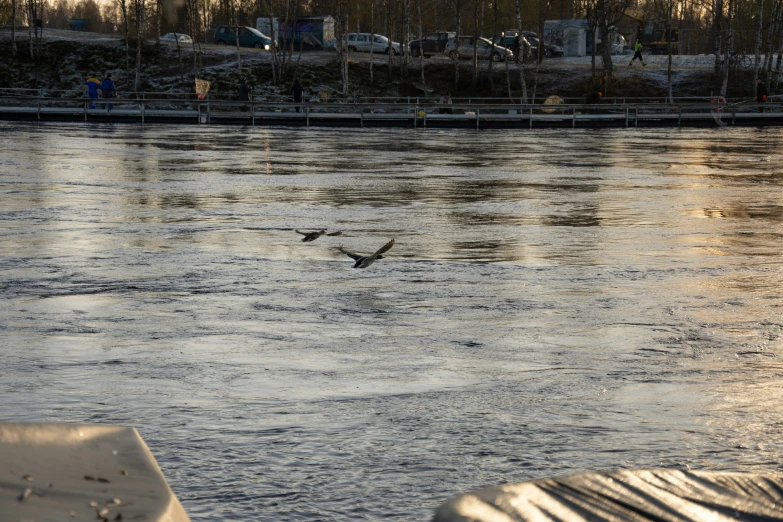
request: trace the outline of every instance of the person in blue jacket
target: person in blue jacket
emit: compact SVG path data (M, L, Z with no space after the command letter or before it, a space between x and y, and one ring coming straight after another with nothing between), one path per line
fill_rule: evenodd
M116 95L116 87L111 78L111 74L107 74L100 86L104 98L114 98ZM108 113L113 109L113 104L109 102L108 107ZM104 109L106 104L102 104L100 108Z
M98 91L101 84L97 78L93 76L87 79L84 84L87 86L88 91L88 95L91 100L99 98ZM95 109L94 102L91 101L89 108L91 109Z

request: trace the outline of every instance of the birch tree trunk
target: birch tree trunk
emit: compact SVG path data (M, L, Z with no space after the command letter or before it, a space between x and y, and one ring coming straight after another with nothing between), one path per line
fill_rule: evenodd
M401 66L401 75L403 79L408 80L408 71L407 50L410 32L410 0L403 0L403 16L404 18L402 26L403 30L403 34L401 40L402 49ZM393 49L390 49L390 54L393 54Z
M391 18L391 0L385 0L385 22L386 32L390 41L393 41L393 24ZM389 81L391 81L392 75L392 68L393 52L389 52L387 56L387 60Z
M510 74L509 63L508 61L504 61L505 66L506 78L508 96L510 100L511 103L513 103L513 99L511 85ZM526 98L524 102L525 104L526 102Z
M371 42L370 43L370 64L369 68L370 78L370 82L373 83L373 73L374 51L374 43L375 35L374 30L375 28L374 11L375 0L371 0L370 7ZM392 43L391 40L389 43L390 47ZM390 49L390 53L394 50Z
M161 27L161 18L162 0L156 0L156 43L160 45Z
M725 55L724 61L723 74L720 92L720 96L725 98L727 94L729 70L730 69L729 65L730 53L734 46L733 22L734 8L734 0L728 0L728 6L727 19L728 31L727 36L728 40L728 44Z
M601 38L601 53L605 74L605 82L604 91L608 90L608 78L610 78L613 72L613 63L611 55L611 42L610 33L611 31L609 18L611 14L605 0L599 0L597 11L598 17L598 27Z
M421 10L421 0L417 0L418 22L418 36L420 43L423 39L422 17ZM424 65L424 56L423 52L419 52L420 64L420 72L422 85L426 96L427 92L425 76Z
M272 71L273 85L277 85L279 76L278 72L280 71L279 43L279 23L276 23L274 14L275 12L272 0L269 0L268 4L269 8L269 17L271 30L272 34L271 37L273 41L272 54L272 61L271 65ZM278 37L274 37L277 31Z
M775 0L772 7L771 18L769 25L767 39L767 48L764 60L764 69L768 80L771 76L772 66L772 62L774 58L775 44L778 37L778 31L783 13L783 0Z
M673 83L672 60L673 60L672 55L671 43L670 40L667 44L668 50L667 73L667 81L668 87L669 103L674 103L673 92ZM669 34L670 23L667 22L667 34ZM671 39L669 36L669 40Z
M728 60L726 60L723 50L722 25L724 6L723 0L715 0L713 11L713 21L712 28L714 41L713 42L715 57L714 69L715 85L718 90L720 89L723 67L728 67Z
M454 40L455 44L455 54L456 56L454 74L454 85L455 91L458 87L459 81L459 62L460 58L459 49L460 27L460 7L461 9L460 0L455 0L456 28Z
M286 0L284 23L286 27L291 26L292 28L292 37L288 43L288 50L284 49L282 55L283 59L282 62L281 77L286 77L290 65L292 60L294 41L295 40L294 33L296 29L297 22L296 17L296 11L294 14L293 21L291 21L291 0ZM300 36L300 43L301 41L301 34Z
M12 56L16 57L17 53L17 46L15 37L16 33L16 10L17 0L11 0L12 4L11 6L12 8L11 16L12 20L11 29L11 36Z
M520 59L520 55L525 54L520 50L524 47L521 43L522 35L520 32L517 37L517 47L520 51L517 56L516 59L522 91L521 104L527 104L528 102L527 85L526 84L524 59ZM522 26L521 17L521 7L520 0L515 0L517 29L521 31ZM542 39L543 35L541 35ZM539 52L540 54L540 47Z
M30 58L35 59L34 51L34 47L33 34L32 32L34 24L34 15L33 0L28 0L27 8L28 26L29 48Z
M336 45L340 64L340 68L342 83L342 95L348 95L348 71L347 56L345 46L343 43L343 37L347 32L348 22L345 7L342 1L338 1L337 8L337 18L335 22L336 32Z
M494 39L498 36L498 18L497 1L493 1L493 22L492 37L491 39L494 43ZM488 68L489 72L489 76L490 88L492 96L495 97L496 93L493 74L493 62L491 59Z
M544 22L547 18L550 6L550 1L539 0L539 33L543 37L539 39L539 49L533 75L533 90L531 103L535 104L536 99L540 65L543 57L545 48L543 36L544 33Z
M478 40L479 36L478 17L478 4L479 0L474 0L474 30L473 53L472 57L473 61L472 90L475 95L478 83ZM490 61L492 61L492 57L490 54ZM489 52L493 52L491 48Z
M142 44L144 32L145 4L145 0L136 0L136 22L137 44L136 66L134 87L134 91L138 92L138 88L140 79L141 59Z
M121 11L124 35L125 47L125 60L126 64L125 71L125 84L126 88L130 88L130 71L129 48L129 22L127 0L119 0L119 3Z
M198 67L198 55L196 43L199 40L200 30L199 24L200 18L198 11L198 5L197 0L188 0L186 7L187 22L189 26L192 37L192 43L193 63L192 68L193 74L197 76L199 72Z
M232 0L233 21L235 30L236 48L237 53L238 75L240 79L242 76L242 68L240 48L239 41L239 30L237 13L235 4Z
M757 95L757 91L760 66L761 66L760 54L762 43L763 12L764 6L764 0L756 0L757 9L756 20L755 24L754 73L753 86L754 84L754 94Z

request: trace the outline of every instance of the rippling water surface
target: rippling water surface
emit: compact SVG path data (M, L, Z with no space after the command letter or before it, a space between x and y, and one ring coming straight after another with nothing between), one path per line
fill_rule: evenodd
M165 126L1 125L0 132L0 416L6 420L114 423L138 427L193 520L404 520L429 518L437 504L466 489L587 470L664 467L722 470L780 470L783 414L781 225L783 220L781 130L454 131L281 129ZM388 257L366 270L355 270L336 247L372 252L393 237L397 240ZM342 230L342 235L302 244L294 228Z

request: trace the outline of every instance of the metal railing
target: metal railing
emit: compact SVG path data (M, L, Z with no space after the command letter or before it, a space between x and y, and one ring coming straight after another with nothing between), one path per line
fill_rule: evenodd
M774 102L761 104L746 100L730 103L713 103L710 99L690 98L674 104L651 99L589 105L581 103L566 103L553 105L508 103L507 99L490 99L478 98L456 99L450 104L439 103L435 98L395 98L365 98L360 101L345 101L292 103L287 96L257 97L252 101L221 100L211 99L199 100L191 97L135 98L33 97L25 95L10 95L0 92L0 117L11 116L28 119L106 119L107 114L117 119L145 122L151 118L155 121L258 124L271 122L310 125L317 122L346 123L360 126L396 122L416 127L421 126L450 124L475 127L499 125L505 122L532 127L538 124L555 124L576 127L579 122L617 126L638 126L640 121L656 121L675 126L690 121L715 119L718 124L760 118L769 123L783 123L783 103Z
M330 92L329 96L332 103L356 103L415 104L438 103L442 96L402 96L386 97L344 96ZM0 98L14 97L23 98L86 98L84 88L66 90L56 89L0 88ZM516 104L523 105L544 103L550 95L540 95L530 99L524 104L521 98L495 97L451 97L453 103L472 105ZM117 99L163 100L199 100L197 93L157 92L141 92L119 91ZM602 105L609 104L669 103L670 97L636 97L615 96L602 98ZM251 94L251 102L290 102L293 98L289 95L263 94ZM681 96L673 98L674 104L703 102L708 103L717 98L716 96ZM215 101L237 101L235 93L211 93L206 96L206 100ZM584 104L585 97L562 97L563 103L576 105ZM747 98L727 99L728 103L747 102ZM317 93L309 95L310 103L317 99Z

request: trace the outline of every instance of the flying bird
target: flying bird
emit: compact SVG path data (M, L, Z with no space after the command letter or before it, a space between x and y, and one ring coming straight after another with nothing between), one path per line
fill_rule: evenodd
M353 268L366 268L373 264L376 260L383 259L382 254L391 249L396 240L392 239L373 254L369 256L363 256L346 250L342 247L338 247L340 251L356 261Z
M317 239L323 235L332 236L336 236L341 235L341 231L326 234L326 230L315 231L311 232L302 232L296 229L295 232L304 236L306 236L302 240L302 242L309 242L313 241Z

